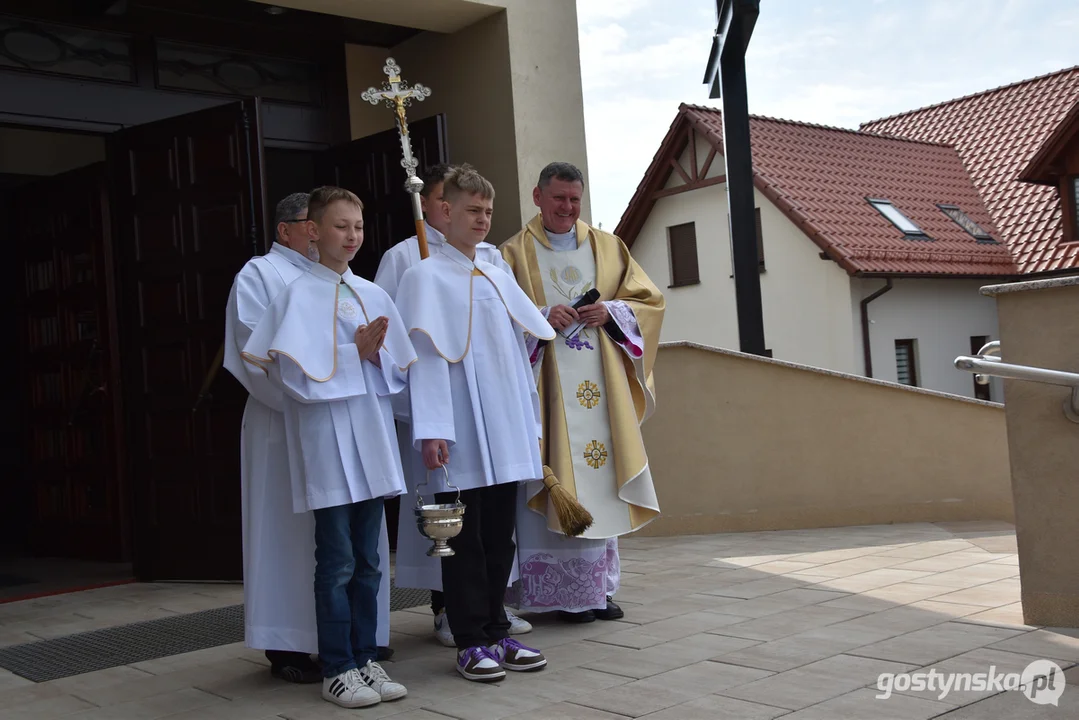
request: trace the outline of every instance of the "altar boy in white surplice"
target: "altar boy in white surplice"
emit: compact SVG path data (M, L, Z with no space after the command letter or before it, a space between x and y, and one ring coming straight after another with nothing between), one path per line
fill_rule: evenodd
M413 512L414 503L400 502L394 583L397 588L419 588L431 590L431 604L435 634L441 643L449 647L455 646L451 628L446 619L440 558L425 555L431 543L419 533ZM428 169L421 177L424 183L420 196L425 218L427 240L430 254L438 253L445 243L445 226L441 212L445 178L452 168L446 164L438 164ZM413 235L390 248L382 257L374 282L395 299L401 278L408 269L421 261L417 237ZM412 448L412 438L407 393L398 397L394 407L397 412L399 446L409 492L414 492L417 484L423 482L424 470L419 453ZM482 241L476 248L476 258L493 264L511 274L510 269L495 246ZM506 607L507 617L511 623L510 635L532 631L531 624L515 615ZM517 579L517 561L512 564L511 583Z
M468 680L487 681L504 679L506 670L539 670L547 665L543 654L512 639L502 600L514 559L515 506L518 483L543 477L538 439L542 430L539 403L525 342L525 334L550 339L556 333L508 273L478 258L476 250L489 231L495 189L470 166L459 166L446 175L440 211L446 227L446 243L430 257L408 269L402 277L395 299L419 358L410 371L411 422L414 446L421 451L437 503L455 502L457 495L445 481L460 489L460 498L466 506L461 532L448 543L456 554L442 559L442 575L447 617L458 649L456 669Z
M319 250L319 262L280 293L268 307L244 347L243 359L265 371L269 380L284 392L284 410L294 513L313 511L315 522L315 606L319 656L323 667L322 698L344 707L362 707L406 696L405 687L391 681L376 661L377 596L381 578L378 547L384 499L401 494L405 488L395 435L390 397L406 389L406 370L416 359L397 310L383 290L350 272L348 264L363 243L363 205L353 193L339 188L325 187L314 190L309 199L307 227Z

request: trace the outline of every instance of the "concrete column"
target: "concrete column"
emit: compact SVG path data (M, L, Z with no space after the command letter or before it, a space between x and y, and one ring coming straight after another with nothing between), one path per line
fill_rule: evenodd
M1062 405L1071 398L1069 388L1033 382L1005 380L1004 390L1024 619L1029 624L1060 627L1079 627L1079 425L1067 419ZM1079 276L988 287L982 291L997 300L1003 362L1079 373Z

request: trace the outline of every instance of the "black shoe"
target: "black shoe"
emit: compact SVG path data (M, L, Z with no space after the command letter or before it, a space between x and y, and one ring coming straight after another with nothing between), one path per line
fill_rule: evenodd
M389 660L393 657L395 651L391 647L377 646L376 662L380 663Z
M595 621L597 616L595 612L591 610L580 612L559 611L559 616L563 621L571 623L589 623Z
M271 676L289 682L301 684L310 684L322 681L321 666L309 656L301 653L294 653L287 660L271 663Z
M607 596L607 603L605 609L598 609L593 611L594 616L598 619L603 620L616 620L624 617L624 612L613 600L610 596Z

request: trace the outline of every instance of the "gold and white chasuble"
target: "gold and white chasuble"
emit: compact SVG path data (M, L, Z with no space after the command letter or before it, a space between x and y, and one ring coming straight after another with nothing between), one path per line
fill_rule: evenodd
M545 347L538 373L539 394L543 405L544 458L564 487L594 516L595 524L581 537L596 539L616 537L637 530L658 517L660 511L639 427L655 409L652 373L665 300L617 237L577 221L577 248L558 252L552 249L538 214L525 229L501 247L521 286L539 308L572 304L592 287L599 289L601 301L623 301L632 311L644 343L637 358L622 348L601 328L585 328L568 340L561 335ZM528 507L546 516L548 530L561 534L557 515L541 481L528 484Z

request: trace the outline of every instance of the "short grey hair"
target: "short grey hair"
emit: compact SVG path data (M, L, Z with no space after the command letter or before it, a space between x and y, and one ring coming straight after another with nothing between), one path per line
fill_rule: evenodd
M582 173L579 168L572 164L567 162L553 162L544 167L540 173L538 183L538 187L542 189L549 185L552 179L558 179L567 182L579 182L584 186L584 178Z
M293 193L284 198L277 204L275 214L275 226L280 223L289 221L306 219L309 200L309 193Z

